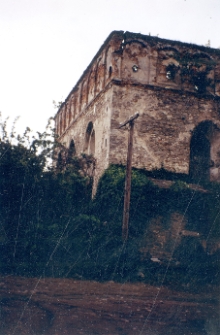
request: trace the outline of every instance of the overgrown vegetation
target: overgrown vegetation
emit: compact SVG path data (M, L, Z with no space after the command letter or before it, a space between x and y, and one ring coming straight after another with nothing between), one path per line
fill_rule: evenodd
M157 186L145 171L132 170L132 189L128 243L123 243L121 235L125 170L123 166L110 166L101 178L95 198L91 200L91 169L95 161L86 155L76 158L72 146L68 152L61 148L57 149L56 139L48 140L49 133L38 134L38 138L30 139L30 132L28 128L23 136L16 137L14 133L7 135L6 126L3 122L1 126L2 138L0 144L0 199L1 203L0 216L1 223L0 230L0 273L27 276L41 276L68 277L97 280L134 281L142 281L155 284L177 285L181 287L219 282L219 273L220 209L220 185L207 184L204 190L196 190L185 181L174 180L172 186L161 188ZM48 167L46 158L59 151L63 152L56 166ZM176 213L183 218L176 223L172 216ZM186 231L192 232L187 236ZM184 220L184 234L182 225Z

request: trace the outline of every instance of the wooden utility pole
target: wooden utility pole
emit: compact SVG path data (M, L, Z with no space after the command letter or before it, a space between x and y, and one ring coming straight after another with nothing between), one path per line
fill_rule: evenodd
M128 229L129 217L130 205L131 185L131 180L132 164L132 160L133 140L134 124L134 120L138 118L139 114L137 112L136 114L132 116L126 121L119 126L119 129L123 127L127 124L129 124L128 146L127 156L126 175L125 183L124 200L123 218L122 229L122 238L125 242L128 238Z

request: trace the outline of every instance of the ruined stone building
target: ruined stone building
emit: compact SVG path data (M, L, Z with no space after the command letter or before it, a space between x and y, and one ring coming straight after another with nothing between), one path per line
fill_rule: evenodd
M134 134L133 167L142 168L151 171L163 169L170 172L190 175L192 179L203 178L213 181L220 181L220 50L128 32L118 31L113 31L106 40L65 100L60 107L55 117L56 129L59 139L68 148L71 144L75 148L77 156L82 153L92 154L96 159L94 185L95 189L99 178L110 164L126 164L128 130L124 128L119 129L119 125L133 114L138 112L140 116L135 122Z

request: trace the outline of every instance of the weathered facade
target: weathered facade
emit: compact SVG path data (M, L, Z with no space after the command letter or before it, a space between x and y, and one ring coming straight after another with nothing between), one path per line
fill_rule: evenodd
M94 184L95 190L99 178L107 167L111 164L126 164L127 138L128 133L126 129L119 129L119 125L137 111L141 116L135 121L133 162L133 166L151 171L161 169L175 173L190 174L192 178L203 177L213 181L220 181L220 50L137 34L119 31L114 31L109 36L79 80L57 112L55 119L57 133L60 141L68 148L73 139L75 147L76 154L84 153L93 154L96 159L96 164Z

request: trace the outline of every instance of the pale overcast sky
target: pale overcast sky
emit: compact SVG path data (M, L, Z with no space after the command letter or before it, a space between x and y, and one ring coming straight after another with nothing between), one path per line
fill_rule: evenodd
M220 0L0 0L0 110L4 117L9 116L13 119L19 115L18 129L28 126L35 130L43 131L49 117L55 114L52 101L64 100L104 41L112 30L121 30L154 35L164 38L204 45L210 40L212 48L220 48Z

